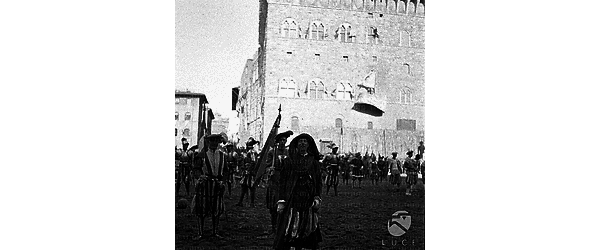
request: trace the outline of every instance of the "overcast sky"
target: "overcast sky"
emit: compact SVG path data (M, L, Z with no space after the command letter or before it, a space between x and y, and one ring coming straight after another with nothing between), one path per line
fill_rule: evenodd
M175 27L175 88L179 90L187 89L203 93L207 96L210 106L215 112L220 113L227 117L235 114L231 110L231 87L239 86L241 76L246 60L252 57L258 47L258 0L176 0Z

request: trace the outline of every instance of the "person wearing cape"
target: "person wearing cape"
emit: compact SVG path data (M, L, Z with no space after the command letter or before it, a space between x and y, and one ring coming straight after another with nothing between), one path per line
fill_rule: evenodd
M320 196L322 187L321 174L318 149L314 140L309 134L303 133L292 140L289 146L289 157L283 160L283 164L278 185L279 200L277 204L277 212L279 213L277 229L273 245L274 249L289 249L292 247L299 249L305 248L310 249L317 249L319 244L322 240L319 224L319 209L321 205L321 200Z
M204 229L204 221L207 216L212 216L213 236L219 238L223 238L217 233L220 214L221 215L224 213L225 207L223 198L225 190L225 181L224 174L228 167L225 155L226 154L218 150L218 146L222 139L221 135L213 134L206 137L208 144L195 158L194 165L194 176L198 181L195 187L195 194L192 200L191 207L191 213L197 216L198 220L198 227L199 231L197 239L202 239L206 237L203 233Z
M269 167L267 171L268 179L266 193L266 205L271 217L271 232L274 234L276 230L277 222L277 203L279 194L278 191L278 184L282 167L283 160L288 157L289 153L286 147L287 139L294 133L289 130L285 132L277 134L275 138L275 148L270 150L267 155L266 162Z

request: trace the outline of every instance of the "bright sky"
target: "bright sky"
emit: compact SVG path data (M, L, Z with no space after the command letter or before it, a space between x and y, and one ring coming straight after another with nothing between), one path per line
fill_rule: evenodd
M252 58L258 47L258 14L259 0L176 0L175 27L175 88L200 92L205 94L213 111L221 114L225 117L235 117L235 111L231 111L231 87L239 86L243 68L247 59Z

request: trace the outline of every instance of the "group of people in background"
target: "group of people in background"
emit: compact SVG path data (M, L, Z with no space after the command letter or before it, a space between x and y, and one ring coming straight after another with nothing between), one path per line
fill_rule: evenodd
M267 167L264 175L255 177L259 153L254 146L260 143L252 138L247 141L244 148L235 147L232 143L227 143L218 133L205 137L206 144L200 151L196 145L190 148L186 138L182 139L183 149L176 148L176 196L180 195L182 184L188 197L193 189L193 197L190 205L193 213L198 217L198 239L205 238L204 229L204 219L208 216L212 216L213 236L221 238L217 231L219 218L224 212L224 199L231 199L231 187L241 186L240 200L234 205L244 207L244 197L249 197L251 207L255 207L256 190L257 186L266 188L266 208L270 216L271 232L274 249L290 249L290 247L316 249L322 238L318 224L318 212L321 202L321 192L324 184L326 188L327 195L333 186L333 195L338 195L338 187L341 178L343 184L350 185L350 179L353 188L361 188L363 179L370 180L372 185L377 185L381 182L389 182L399 188L402 183L401 176L405 176L406 195L411 195L420 173L424 184L425 178L424 145L421 141L417 153L413 159L414 152L410 149L403 159L398 158L397 152L393 152L390 158L372 153L362 156L360 152L342 154L338 153L339 147L334 144L329 145L331 152L324 155L320 153L313 138L308 134L299 134L286 146L287 140L294 132L286 131L275 136L275 145L265 154Z
M360 152L354 153L338 154L339 147L333 143L329 147L331 152L323 157L322 164L323 180L327 187L326 195L332 186L334 190L334 195L337 195L337 187L341 178L343 184L350 185L354 188L361 188L363 178L370 181L372 185L377 185L382 182L386 181L398 187L404 182L407 186L406 195L410 195L418 179L418 175L421 174L423 185L425 182L425 162L423 157L425 148L424 143L421 141L417 147L418 153L415 155L413 150L406 151L406 158L400 159L397 152L393 152L391 157L377 156L373 153L362 156ZM403 176L407 178L400 178ZM352 180L351 184L348 182Z

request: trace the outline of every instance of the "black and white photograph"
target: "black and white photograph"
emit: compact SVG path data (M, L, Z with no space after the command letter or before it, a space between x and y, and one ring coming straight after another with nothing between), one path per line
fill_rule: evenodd
M375 0L308 0L213 1L177 0L176 4L175 147L175 245L177 249L425 249L425 0Z

